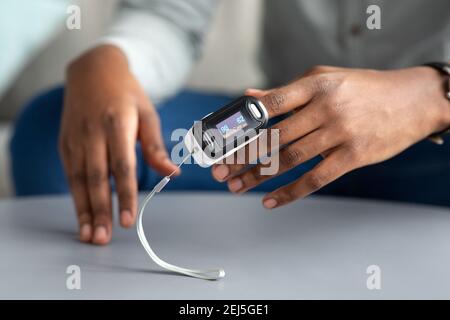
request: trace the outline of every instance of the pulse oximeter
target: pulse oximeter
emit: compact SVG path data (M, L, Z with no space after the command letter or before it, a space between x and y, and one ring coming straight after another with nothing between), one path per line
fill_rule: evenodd
M268 124L268 113L262 102L255 98L250 96L244 96L235 100L217 111L207 115L199 121L195 122L186 135L184 139L185 146L194 159L197 164L203 167L208 167L218 162L227 157L259 137L262 128L263 130Z
M243 96L234 101L215 112L209 114L199 121L195 122L184 138L184 142L189 153L179 165L179 167L192 155L196 163L203 167L208 167L227 157L259 137L262 129L266 128L268 121L268 113L265 107L258 99L248 96ZM138 213L137 230L138 237L147 253L154 262L164 269L192 277L209 280L217 280L225 277L225 272L223 268L200 269L193 269L180 267L169 263L159 258L150 246L143 229L143 216L146 206L156 193L160 193L170 180L174 172L161 180L146 197L143 201Z

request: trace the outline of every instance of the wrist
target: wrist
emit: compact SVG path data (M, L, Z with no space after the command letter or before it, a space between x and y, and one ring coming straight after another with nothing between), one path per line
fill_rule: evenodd
M71 74L76 74L88 70L91 72L100 72L103 70L107 71L118 70L122 70L122 72L129 72L128 63L127 58L119 47L112 45L101 45L91 49L75 59L67 65L66 74L68 79Z
M428 66L420 66L422 67L417 67L418 71L425 81L425 90L431 90L430 97L432 97L431 101L426 102L434 112L433 122L431 135L437 133L439 133L450 128L450 100L447 95L449 89L449 76L444 74L433 68Z

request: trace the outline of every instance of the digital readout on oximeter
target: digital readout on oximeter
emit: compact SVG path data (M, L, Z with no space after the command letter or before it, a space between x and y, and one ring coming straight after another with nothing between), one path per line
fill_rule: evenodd
M225 139L226 139L234 134L240 130L241 130L248 126L248 124L241 112L236 112L236 113L224 120L217 124L216 127L220 132Z

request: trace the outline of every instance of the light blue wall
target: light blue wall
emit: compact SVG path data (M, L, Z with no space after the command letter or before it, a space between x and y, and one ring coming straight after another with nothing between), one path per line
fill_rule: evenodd
M70 1L66 0L0 0L0 96L28 60L56 31L61 30L65 27L66 10Z

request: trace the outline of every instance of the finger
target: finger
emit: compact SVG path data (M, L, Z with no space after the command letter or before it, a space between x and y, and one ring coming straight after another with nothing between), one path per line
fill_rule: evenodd
M255 164L257 159L261 158L267 154L267 148L262 148L262 146L268 145L267 138L270 135L265 131L259 139L252 141L248 144L212 167L212 174L215 179L220 182L226 181L230 177L240 172L244 169L250 164Z
M79 239L83 242L90 242L92 238L93 227L92 226L92 217L86 181L86 168L83 154L84 152L82 148L75 146L72 149L69 144L64 142L65 143L61 143L61 157L68 181L69 187L71 191L77 215L79 226Z
M338 67L323 65L317 65L306 71L302 76L302 77L306 77L315 75L323 73L329 73L338 72L344 70L340 67Z
M280 145L284 145L304 136L317 129L324 123L325 119L324 114L320 110L318 103L312 103L291 116L279 122L271 127L274 129L279 130Z
M305 77L297 80L284 86L270 90L260 99L266 108L270 118L284 114L309 102L314 97L318 79L315 77Z
M320 189L351 170L351 161L349 161L349 156L344 148L339 148L318 164L310 171L304 174L301 178L290 184L282 187L266 195L263 199L263 204L266 208L271 209L287 204L297 199L302 198Z
M340 142L332 131L321 129L311 133L305 137L295 142L284 148L279 152L277 160L279 160L278 170L275 173L266 175L262 173L269 171L264 169L271 167L275 167L273 163L263 164L259 164L229 180L228 185L231 192L238 193L242 193L247 191L270 179L275 177L315 157L336 146Z
M245 90L245 95L248 96L252 96L259 99L266 95L269 92L265 90L263 90L250 88Z
M111 193L109 182L107 148L107 143L102 137L96 136L90 138L86 147L87 161L87 184L89 192L89 197L93 215L94 234L92 241L95 244L103 245L108 243L111 239L112 227L112 216Z
M139 118L139 137L145 161L155 170L162 175L167 175L175 171L178 175L180 171L178 167L170 159L162 138L160 121L158 115L152 106L148 105L140 111Z
M307 103L312 97L313 92L312 87L312 79L308 78L302 78L283 87L269 90L247 89L245 94L257 97L261 100L267 109L270 117L285 113L300 105ZM241 171L246 168L248 163L255 162L258 157L264 156L267 152L248 152L252 145L250 144L245 147L244 155L248 162L232 162L236 158L234 154L228 157L223 164L216 165L212 167L212 175L217 181L222 182L226 180L234 174ZM274 134L270 133L259 138L253 145L264 146L266 151L271 149L267 149L271 144L271 138ZM306 122L306 129L316 122L303 121ZM274 129L279 129L281 125L277 125ZM231 167L224 164L234 164ZM277 146L282 144L280 142Z
M279 122L270 128L268 134L263 134L256 142L259 148L259 152L250 152L246 151L246 157L247 163L256 163L257 157L262 157L269 153L273 153L278 152L279 148L296 140L316 130L324 123L325 119L324 113L320 112L319 103L321 102L313 102L304 108L293 114L289 117ZM222 165L230 164L226 167L218 166L213 169L213 177L219 181L224 181L242 171L246 166L242 164L242 162L232 164L234 162L226 162ZM275 137L279 141L273 140Z
M137 128L136 117L128 117L124 114L114 120L107 123L105 128L108 135L108 146L110 158L110 169L115 180L116 190L118 196L119 208L120 222L123 227L129 227L134 224L137 210L137 194L138 190L137 186L136 167L135 142Z

